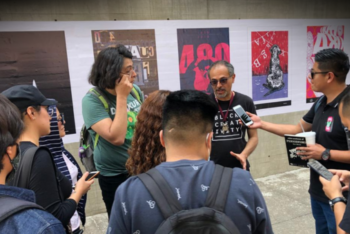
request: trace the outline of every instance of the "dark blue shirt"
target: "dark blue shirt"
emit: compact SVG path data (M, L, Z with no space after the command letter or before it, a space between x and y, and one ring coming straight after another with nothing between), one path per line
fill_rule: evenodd
M119 187L116 192L107 233L128 233L153 234L163 221L163 217L156 203L141 181L135 176L130 178ZM261 233L273 233L267 208L262 195L258 187L248 172L238 168L234 168L233 171L231 184L225 210L225 214L231 218L242 234ZM203 207L208 193L209 187L214 171L215 163L202 160L195 161L185 160L174 162L165 162L156 167L168 183L184 210Z
M27 209L22 211L11 216L0 223L0 233L12 233L49 234L55 234L66 233L60 221L58 220L49 213L45 211L37 209ZM0 185L0 196L6 196L24 200L35 203L35 195L33 191L21 188L14 187L12 186Z

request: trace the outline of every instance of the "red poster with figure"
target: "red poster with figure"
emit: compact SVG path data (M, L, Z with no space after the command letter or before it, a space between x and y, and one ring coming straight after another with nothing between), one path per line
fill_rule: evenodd
M344 25L339 25L337 26L307 26L307 58L306 62L307 66L306 75L306 102L309 103L315 102L322 94L321 93L317 93L312 90L312 86L310 82L309 77L310 71L315 61L315 54L321 50L328 48L335 48L339 49L344 50Z
M288 31L257 31L255 32L251 32L252 58L252 94L254 101L260 101L272 99L288 98ZM286 105L285 102L280 105ZM264 107L268 108L269 106Z

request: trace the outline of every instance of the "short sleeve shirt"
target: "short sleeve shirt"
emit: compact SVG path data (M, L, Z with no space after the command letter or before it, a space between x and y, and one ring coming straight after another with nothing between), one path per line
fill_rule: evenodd
M134 132L136 121L136 117L142 104L130 94L127 96L127 131L124 144L119 146L114 145L101 137L99 137L98 143L94 151L94 158L96 169L100 171L101 175L106 176L114 176L127 173L125 166L126 161L129 157L128 152ZM116 112L116 97L106 91L103 91L105 96L107 97L110 104L108 114L106 111L101 101L94 95L90 93L87 93L82 100L83 114L84 122L93 140L95 140L96 132L91 129L91 126L100 121L107 118L114 119ZM140 94L141 90L135 85L134 86Z
M238 121L239 119L238 115L234 112L233 107L237 105L241 105L245 111L256 114L256 110L253 102L251 98L241 93L235 92L235 95L231 105L229 107L229 101L222 101L218 100L218 103L222 109L224 116L228 110L227 122L229 127L228 131L224 132L222 128L224 121L219 110L215 116L214 123L212 143L212 149L210 159L216 163L226 167L238 167L242 168L241 163L234 157L230 155L230 151L232 151L239 154L243 151L247 143L245 139L247 128L246 126L242 126ZM212 93L212 97L216 103L215 96ZM248 163L248 169L249 167L249 161Z
M341 99L350 89L348 86L344 91L337 96L333 101L327 104L327 97L323 96L321 101L316 109L317 100L308 112L302 119L306 122L312 124L312 131L316 132L316 143L321 145L326 148L333 150L348 150L347 135L341 121L338 111L338 107ZM320 201L327 203L329 199L327 198L322 189L322 185L319 180L319 175L311 169L310 172L310 183L309 192L312 197ZM320 160L319 162L329 169L337 169L350 170L350 164L332 161L332 157L327 161Z

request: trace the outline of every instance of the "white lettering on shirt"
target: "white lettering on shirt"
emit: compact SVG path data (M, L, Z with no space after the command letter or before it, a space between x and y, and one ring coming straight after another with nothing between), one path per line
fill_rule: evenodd
M260 207L257 207L256 210L258 214L260 214L264 212L264 209Z
M201 188L203 192L208 190L210 186L206 186L202 184L201 187Z
M248 208L248 205L244 203L238 199L237 198L238 204L244 205L243 206L246 208Z
M199 166L191 165L194 170L198 170L199 168Z

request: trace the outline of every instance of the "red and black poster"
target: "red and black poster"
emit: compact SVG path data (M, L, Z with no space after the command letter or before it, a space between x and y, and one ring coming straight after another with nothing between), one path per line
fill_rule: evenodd
M179 60L180 82L181 89L194 89L208 93L212 93L213 92L207 72L211 64L219 60L225 60L230 62L229 33L229 28L205 28L203 29L178 29L177 32L178 42Z
M0 92L4 91L12 86L19 85L34 85L48 98L52 98L58 100L60 113L64 113L66 122L65 127L67 134L72 134L76 133L69 72L65 36L64 31L42 31L40 32L0 32Z
M136 79L134 83L138 85L144 93L146 95L154 91L159 89L158 78L157 59L155 35L155 31L153 29L147 30L93 30L92 33L93 48L94 52L94 57L96 58L99 52L105 48L109 47L113 47L119 44L122 44L128 48L131 52L133 56L134 69L137 74Z

